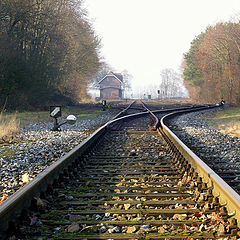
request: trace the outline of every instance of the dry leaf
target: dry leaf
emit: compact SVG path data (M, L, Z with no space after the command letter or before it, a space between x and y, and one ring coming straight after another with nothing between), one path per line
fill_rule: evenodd
M26 173L22 175L21 180L23 183L28 183L30 180L28 173Z
M71 233L75 232L78 232L80 229L80 227L78 223L72 223L72 224L68 226L65 230L67 232L73 232Z

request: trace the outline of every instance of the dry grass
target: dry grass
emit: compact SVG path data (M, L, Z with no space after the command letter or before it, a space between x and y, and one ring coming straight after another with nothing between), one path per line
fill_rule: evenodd
M49 116L49 111L29 112L26 111L22 112L18 112L14 113L6 112L0 112L0 141L8 139L14 137L20 130L20 128L24 128L30 124L40 123L53 122L53 119ZM62 120L65 119L68 115L72 114L76 116L78 117L76 118L84 117L88 117L100 115L106 113L101 110L102 109L97 108L93 108L87 109L80 107L64 107L62 110L62 117L58 120Z
M224 125L220 125L220 130L222 133L229 134L232 136L236 137L240 137L240 122L236 123L238 122L232 122Z
M156 100L153 99L149 100L143 100L147 102L147 104L152 105L165 105L180 104L186 104L193 103L188 99L166 99Z
M240 108L238 107L230 107L232 108L227 108L214 114L210 121L215 126L223 133L226 134L228 134L235 137L240 137Z
M97 101L93 98L83 98L78 102L81 103L96 103L99 101Z
M16 114L14 114L10 116L6 116L2 113L0 113L0 139L5 140L14 137L19 131L20 122L17 118Z
M20 128L23 128L29 125L30 124L38 123L43 122L41 123L52 121L51 117L49 115L49 111L29 112L26 111L22 112L17 112L16 115L18 121L19 119L20 123ZM9 115L11 117L13 114L10 113L6 115Z

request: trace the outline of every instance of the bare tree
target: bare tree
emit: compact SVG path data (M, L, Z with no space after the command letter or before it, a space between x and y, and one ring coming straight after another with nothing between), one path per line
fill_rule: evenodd
M160 97L163 98L169 98L182 97L186 97L187 95L186 90L183 83L183 78L182 80L181 75L172 69L170 68L166 68L161 71L161 75L160 92Z
M101 62L101 64L98 71L97 72L93 77L91 80L90 84L89 82L89 87L93 89L99 89L99 84L98 86L99 81L105 77L108 73L112 71L114 72L114 70L110 65L105 62Z

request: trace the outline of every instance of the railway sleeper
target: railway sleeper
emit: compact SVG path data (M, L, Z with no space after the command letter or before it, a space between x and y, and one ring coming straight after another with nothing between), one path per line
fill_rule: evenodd
M89 152L81 161L79 171L74 171L76 164L71 166L63 172L58 184L58 188L49 187L49 192L39 195L29 212L26 212L21 224L12 233L26 239L138 239L220 239L226 237L233 239L237 237L238 233L237 221L228 214L225 207L220 204L218 198L213 196L212 189L208 187L172 144L169 149L161 142L155 139L157 133L147 132L136 133L120 132L115 131L111 136L111 148L100 142L93 152ZM154 166L161 162L162 158L167 167L174 171L159 172L159 168ZM113 173L108 170L115 167L126 166L125 171ZM126 159L130 165L141 163L135 165L136 173L127 168ZM149 165L153 166L141 172L141 164ZM156 150L147 147L148 143L155 144ZM100 165L103 171L109 162L106 172L101 172ZM135 155L140 155L141 161ZM152 157L157 153L157 158ZM137 151L142 148L143 152ZM101 192L102 189L108 192Z

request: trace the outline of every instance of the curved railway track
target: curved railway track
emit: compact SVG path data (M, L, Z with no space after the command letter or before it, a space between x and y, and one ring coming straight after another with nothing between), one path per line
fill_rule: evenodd
M144 105L135 107L133 102L128 108L119 113L117 117L100 128L87 139L58 161L44 171L36 178L13 195L0 206L0 231L3 239L31 239L237 239L239 234L238 223L240 211L240 203L239 196L218 176L172 134L166 125L168 120L173 115L169 114L159 121L159 117L178 109L159 110L152 112ZM188 107L180 111L195 111L205 109L212 106L202 106L198 107ZM132 114L134 110L139 112ZM131 115L127 115L129 111Z

